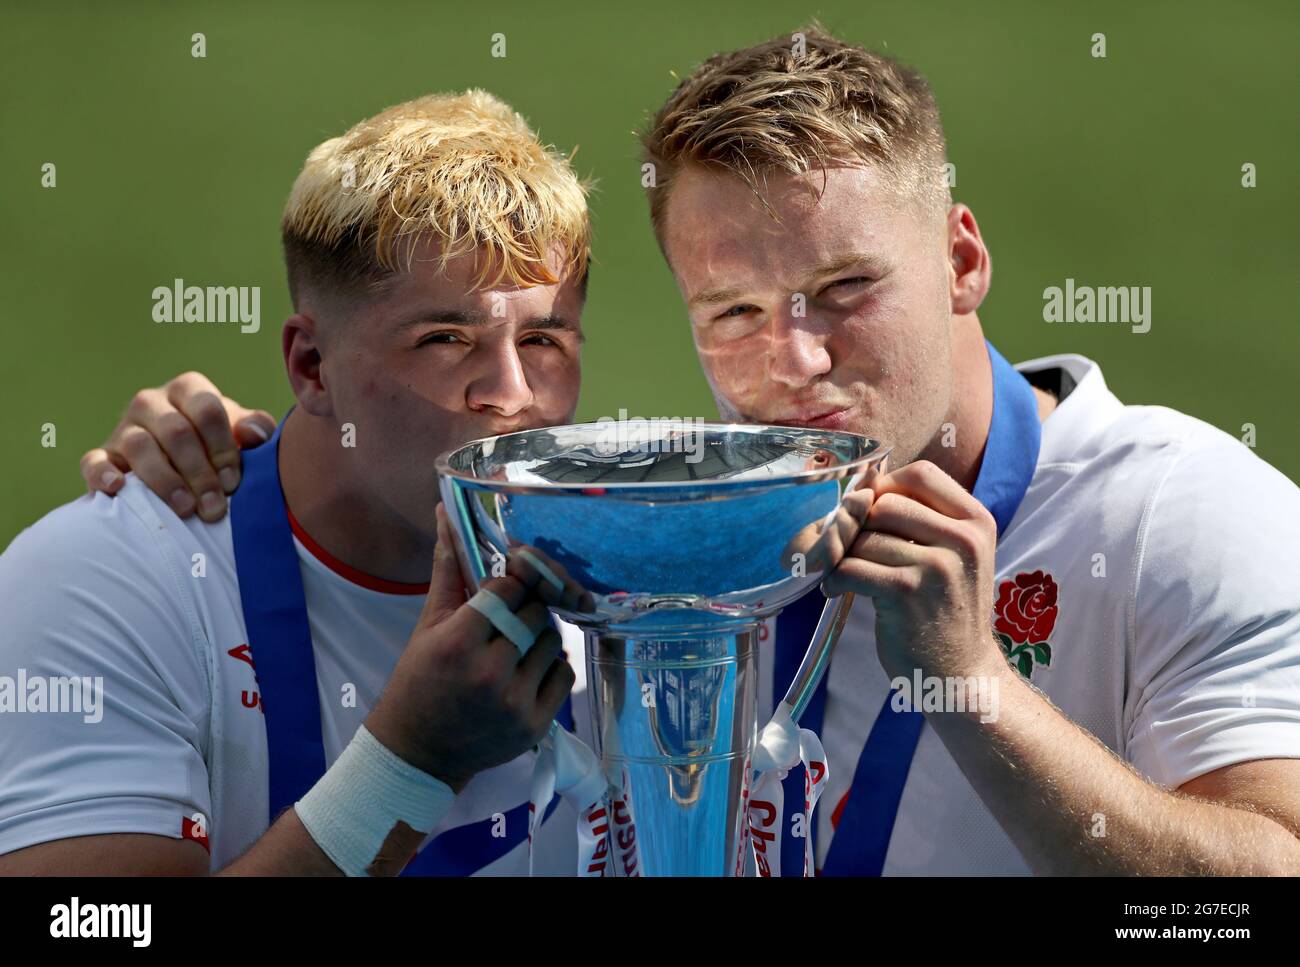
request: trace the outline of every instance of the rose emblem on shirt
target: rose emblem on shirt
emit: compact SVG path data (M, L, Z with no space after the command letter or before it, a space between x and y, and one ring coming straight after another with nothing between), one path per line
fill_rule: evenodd
M1029 679L1035 663L1050 667L1051 647L1047 640L1053 629L1058 615L1058 587L1053 578L1042 570L1018 574L1012 579L1001 583L995 605L994 631L1010 664Z

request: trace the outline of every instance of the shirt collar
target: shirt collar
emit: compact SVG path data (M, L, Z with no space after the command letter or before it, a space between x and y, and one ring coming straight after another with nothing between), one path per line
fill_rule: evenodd
M1038 459L1042 432L1037 410L1037 399L1028 381L986 340L986 346L992 370L993 411L979 472L972 493L993 514L1000 537L1014 516L1030 485Z

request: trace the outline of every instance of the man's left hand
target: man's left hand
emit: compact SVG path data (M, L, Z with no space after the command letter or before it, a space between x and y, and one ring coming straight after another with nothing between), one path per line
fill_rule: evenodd
M843 560L822 584L828 597L850 592L870 597L875 605L877 652L888 675L910 677L916 667L925 675L960 676L998 673L1006 664L991 627L994 598L996 523L986 508L933 462L918 461L876 478L871 489L855 491L845 498L846 508L855 519L866 520Z

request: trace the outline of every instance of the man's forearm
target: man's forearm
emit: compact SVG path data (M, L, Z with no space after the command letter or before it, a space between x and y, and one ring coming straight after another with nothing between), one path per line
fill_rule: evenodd
M1240 875L1300 872L1300 839L1269 817L1161 789L1140 776L1091 735L1073 723L1008 666L994 673L1000 693L997 720L981 723L979 713L936 712L926 718L988 808L1037 874Z
M316 843L293 809L289 808L284 811L276 821L248 850L217 874L223 876L342 876L341 872Z

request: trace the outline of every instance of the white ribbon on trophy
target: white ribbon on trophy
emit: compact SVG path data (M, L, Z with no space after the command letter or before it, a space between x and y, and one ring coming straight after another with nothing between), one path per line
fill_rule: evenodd
M818 737L812 730L799 728L792 719L790 707L782 701L770 722L760 734L753 761L756 778L747 796L745 837L752 845L756 874L761 877L781 876L781 843L783 835L784 793L782 782L791 768L801 763L805 770L804 795L801 833L804 840L803 876L813 876L814 869L812 817L817 802L830 775L825 753Z
M573 806L578 816L577 828L579 852L577 859L578 876L609 876L611 856L609 810L606 805L607 784L597 756L587 745L567 730L554 723L549 732L538 746L531 785L528 834L529 876L534 872L533 836L556 792Z

